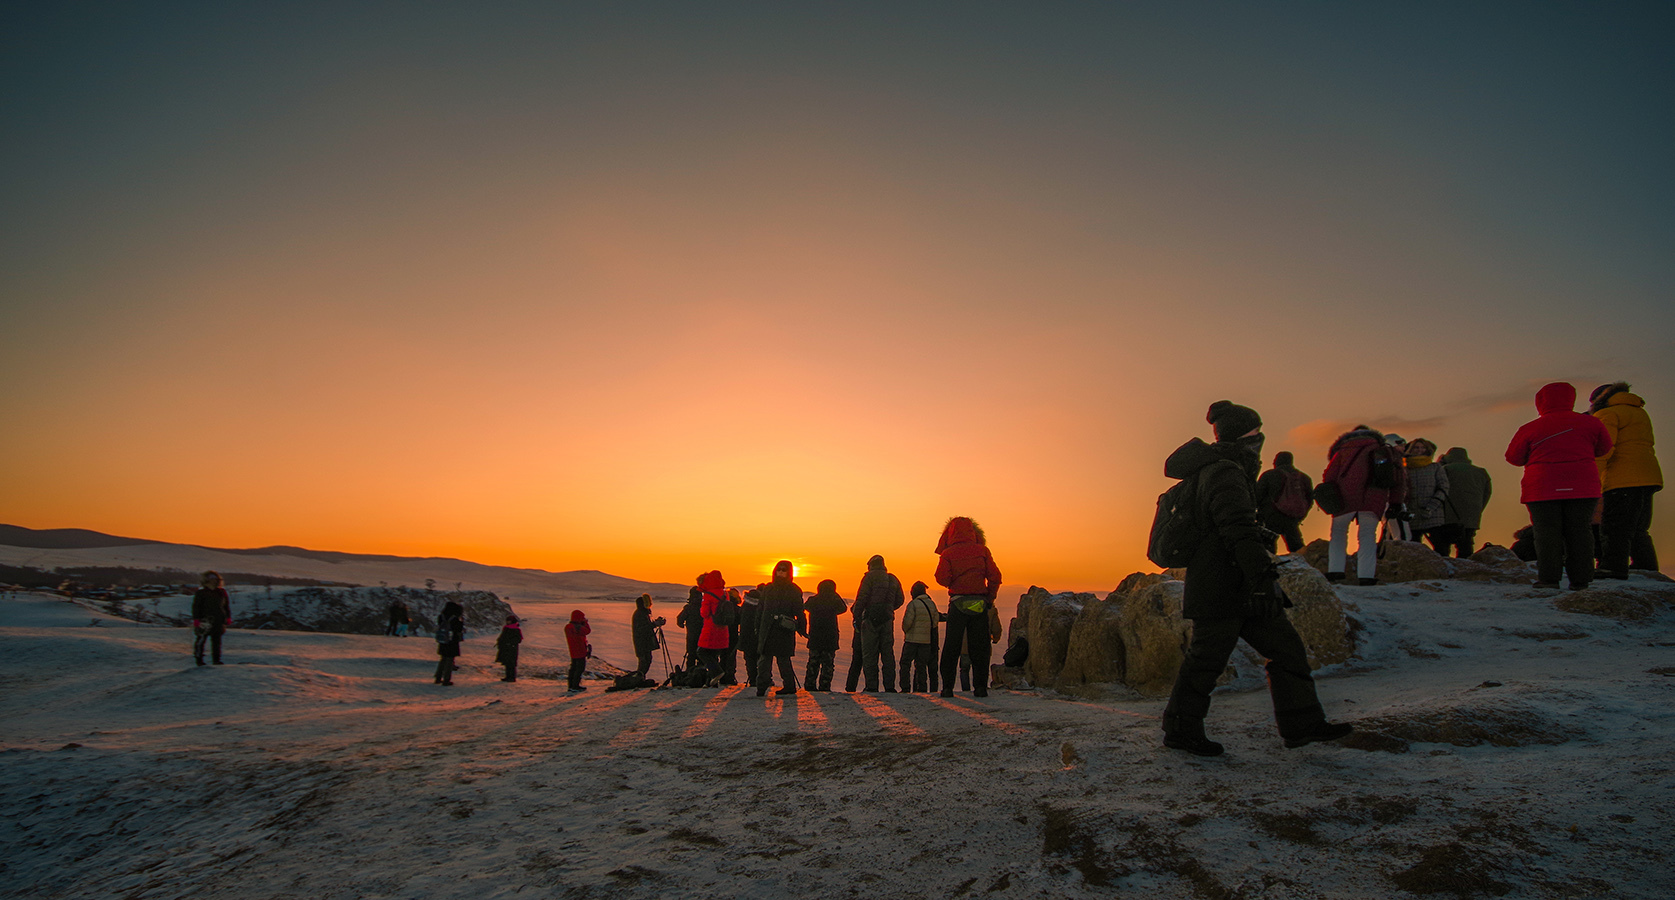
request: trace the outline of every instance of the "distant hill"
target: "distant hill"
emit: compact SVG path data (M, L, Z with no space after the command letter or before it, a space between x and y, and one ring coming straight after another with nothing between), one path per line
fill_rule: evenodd
M248 573L287 579L314 579L320 583L419 587L429 580L446 589L459 585L517 599L631 599L645 592L660 600L684 600L688 594L686 585L644 582L593 570L561 572L487 565L446 557L415 557L323 551L287 546L240 549L216 548L115 536L83 529L34 529L0 524L0 564L41 569L108 567L196 572L209 569Z

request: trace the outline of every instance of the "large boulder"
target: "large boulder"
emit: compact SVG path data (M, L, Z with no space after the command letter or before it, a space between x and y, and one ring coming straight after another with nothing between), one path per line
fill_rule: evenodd
M1064 660L1054 684L1061 692L1080 693L1077 689L1084 685L1121 683L1124 679L1126 657L1120 601L1090 599L1083 606L1080 614L1072 626Z
M1087 604L1098 602L1094 594L1068 592L1055 594L1032 585L1028 592L1021 596L1018 606L1019 634L1029 637L1029 654L1023 668L1030 682L1037 685L1051 685L1055 683L1064 664L1069 646L1071 629Z
M1384 582L1404 582L1450 578L1453 570L1448 561L1422 543L1392 540L1381 543L1382 557L1377 560L1376 578ZM1327 570L1329 542L1317 539L1304 548L1303 557L1308 564L1324 574ZM1353 559L1347 565L1354 567Z
M1118 605L1121 639L1124 650L1123 682L1146 697L1163 697L1168 695L1185 654L1190 635L1190 624L1182 616L1184 583L1165 574L1151 575L1137 573L1128 577L1108 597L1105 603Z
M1631 583L1619 582L1596 582L1592 587L1566 593L1553 600L1553 606L1561 611L1611 618L1621 621L1640 621L1651 617L1663 609L1675 607L1675 590L1667 584L1652 582Z
M1293 604L1286 614L1303 639L1312 668L1341 663L1349 659L1355 649L1349 633L1344 605L1331 584L1321 573L1296 556L1280 557L1280 585Z

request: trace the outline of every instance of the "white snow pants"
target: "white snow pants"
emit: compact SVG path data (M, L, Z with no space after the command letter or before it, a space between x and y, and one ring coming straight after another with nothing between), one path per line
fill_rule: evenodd
M1382 517L1377 514L1366 512L1352 512L1333 517L1330 534L1328 572L1346 572L1348 532L1351 520L1358 519L1357 578L1372 578L1376 576L1377 556L1377 529Z

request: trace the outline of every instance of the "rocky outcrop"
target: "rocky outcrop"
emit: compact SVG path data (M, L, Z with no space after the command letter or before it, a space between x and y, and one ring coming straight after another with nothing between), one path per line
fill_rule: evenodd
M1023 667L1025 677L1034 685L1051 685L1056 683L1069 649L1072 628L1087 605L1098 602L1096 596L1090 593L1052 593L1033 585L1020 599L1018 606L1017 629L1008 641L1008 645L1019 636L1027 636L1029 640L1029 655Z
M1493 545L1487 545L1470 559L1456 559L1441 556L1429 547L1419 542L1389 541L1383 543L1376 573L1380 581L1390 583L1449 579L1501 583L1530 583L1534 576L1527 563L1517 559L1509 550ZM1305 547L1301 558L1322 574L1327 571L1329 544L1327 540L1315 540Z
M414 634L434 633L436 618L445 603L451 600L462 604L467 631L498 631L512 608L495 594L487 591L442 591L406 588L329 588L311 587L274 592L271 598L247 598L241 594L234 602L234 627L246 629L268 628L290 630L358 634L382 634L387 626L389 606L399 599L407 605Z
M1643 582L1635 586L1621 582L1596 583L1593 587L1566 593L1553 600L1553 606L1562 611L1615 619L1621 621L1640 621L1651 617L1661 609L1675 608L1675 590L1665 583Z
M1169 694L1190 638L1190 623L1182 617L1183 582L1167 573L1132 573L1102 601L1091 594L1051 593L1036 587L1021 598L1011 637L1029 636L1032 653L1022 672L1007 677L1080 696L1101 695L1107 686L1124 685L1148 697L1163 697ZM1314 666L1345 662L1354 651L1343 606L1324 577L1299 559L1282 559L1281 584L1295 604L1288 614L1303 637ZM1249 653L1235 656L1229 678L1260 684L1262 660Z

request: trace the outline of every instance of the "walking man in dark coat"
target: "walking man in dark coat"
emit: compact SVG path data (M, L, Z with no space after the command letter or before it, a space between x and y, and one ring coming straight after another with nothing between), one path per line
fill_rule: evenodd
M1165 463L1165 475L1177 479L1195 479L1198 520L1206 532L1187 567L1182 614L1193 622L1192 639L1164 713L1164 746L1207 757L1222 754L1222 745L1205 737L1204 723L1212 692L1239 638L1265 657L1269 688L1280 733L1288 749L1344 737L1353 731L1350 725L1329 723L1318 700L1304 644L1282 609L1290 604L1278 587L1277 567L1257 520L1254 487L1263 441L1261 417L1253 410L1222 400L1210 406L1208 417L1217 441L1209 445L1196 437L1176 450Z

